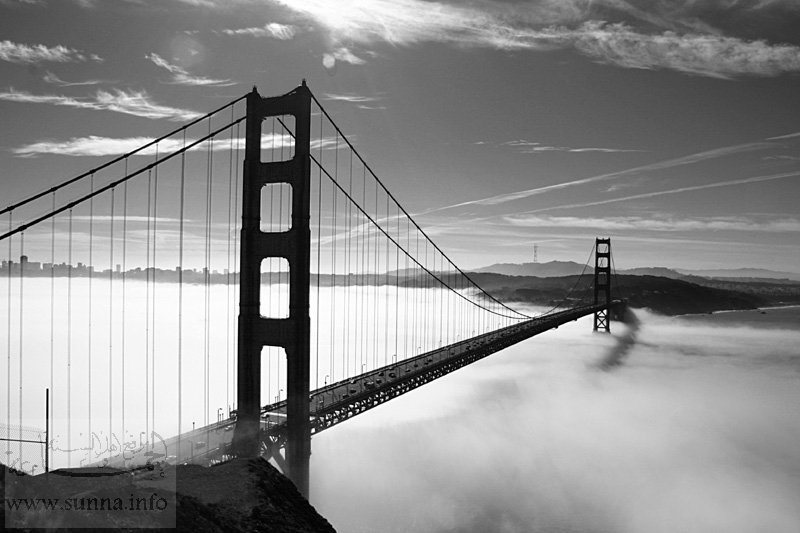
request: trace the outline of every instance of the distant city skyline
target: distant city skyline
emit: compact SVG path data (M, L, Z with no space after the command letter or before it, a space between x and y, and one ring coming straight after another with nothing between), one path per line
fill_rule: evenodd
M57 277L71 276L82 277L92 274L108 277L113 273L115 278L123 275L137 277L153 273L157 273L163 278L165 274L175 277L180 273L189 274L189 281L195 280L199 276L213 276L213 282L226 282L225 278L220 281L219 277L238 276L238 272L229 271L226 269L222 272L204 267L200 270L177 266L173 269L166 269L153 266L145 267L138 266L129 268L123 271L121 264L116 264L113 270L109 268L98 269L94 266L78 262L73 265L64 262L60 263L55 263L35 261L31 261L24 254L19 261L13 261L1 260L0 265L0 273L21 273L33 276L48 276L53 275Z

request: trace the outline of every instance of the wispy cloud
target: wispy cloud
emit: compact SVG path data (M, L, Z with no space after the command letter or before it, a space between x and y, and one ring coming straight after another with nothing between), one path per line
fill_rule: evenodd
M178 0L179 2L195 6L214 8L222 7L226 4L223 2L219 2L219 0Z
M338 94L325 93L325 99L333 101L343 101L353 103L360 103L373 102L381 100L383 98L376 96L365 96L352 93Z
M800 132L796 132L796 133L789 134L767 138L766 140L779 140L791 138L795 138L800 137Z
M56 75L54 73L47 71L43 77L43 81L45 82L63 87L97 85L105 82L101 80L88 80L80 82L69 82L62 80Z
M332 52L324 54L323 59L323 64L327 70L333 70L336 66L337 61L357 65L361 65L366 63L366 61L352 53L347 47L340 47Z
M280 40L291 40L297 34L298 30L295 26L271 22L262 27L253 27L237 29L225 29L221 31L228 35L240 35L256 37L268 37Z
M548 207L528 211L518 214L530 214L560 209L567 209L593 206L632 200L643 199L665 195L669 195L708 189L724 187L789 178L800 176L800 171L793 172L753 177L694 186L683 187L663 191L659 191L603 200L589 202L568 204Z
M772 143L758 142L731 146L700 152L686 156L636 167L617 172L609 173L551 185L469 201L433 209L426 213L470 205L496 205L558 190L590 183L620 178L637 174L646 171L661 170L740 153L768 148L774 146Z
M41 155L96 156L115 156L129 153L156 140L146 137L137 137L117 138L94 136L73 138L65 141L44 140L13 148L10 152L19 157L33 157ZM172 153L194 143L197 139L187 138L184 144L184 139L167 139L140 151L136 155L149 156ZM210 141L203 141L189 151L221 151L230 150L232 141L234 149L244 149L245 139L216 138ZM264 133L261 138L262 148L269 149L291 148L294 144L294 140L289 134L280 134ZM311 149L344 149L346 144L341 142L337 144L334 136L314 140L311 144Z
M325 93L325 99L331 101L339 101L356 104L357 109L372 110L386 109L386 106L370 105L366 105L370 103L381 101L384 97L376 96L365 96L352 93L338 94Z
M44 62L57 62L61 63L90 61L101 62L102 58L94 54L86 54L78 50L59 45L51 47L41 44L29 45L17 43L7 40L2 40L0 43L0 60L23 64L34 64Z
M426 42L436 42L462 46L486 47L503 50L545 50L557 48L572 48L601 62L628 68L651 69L671 69L691 74L721 78L731 78L744 75L769 76L800 71L800 47L757 40L749 41L724 35L695 18L665 13L656 16L635 8L631 3L620 0L547 2L501 6L488 3L464 5L418 0L375 0L371 2L352 1L331 3L324 0L281 0L286 7L308 17L329 32L334 43L355 43L367 46L381 41L396 46L409 46ZM646 32L632 27L624 22L609 23L601 19L615 10L658 28L670 28L659 33Z
M228 79L222 80L203 77L192 76L183 68L168 62L157 54L152 53L145 57L154 63L154 64L167 70L171 73L173 77L171 83L180 85L207 86L221 87L234 85L237 83Z
M792 161L800 161L800 156L782 155L777 155L773 156L769 156L762 158L765 160Z
M609 186L603 191L607 193L612 193L617 191L622 190L640 187L645 183L649 182L651 180L648 178L643 176L639 176L641 177L631 179L623 182L614 183Z
M800 71L800 47L784 44L770 44L763 40L749 41L720 35L692 33L684 34L669 32L654 35L642 34L622 23L612 24L596 21L591 21L583 24L574 34L572 41L577 50L602 62L628 68L649 69L670 69L696 75L720 78L732 78L743 75L762 76L775 76L785 73Z
M531 154L545 152L568 152L575 153L592 152L613 153L636 152L642 152L642 150L628 149L604 148L587 147L583 148L576 148L561 146L548 146L541 143L522 140L517 140L500 143L500 146L509 146L515 149L518 153Z
M644 217L632 216L610 217L554 217L531 214L504 216L505 221L515 226L534 227L583 228L602 228L610 231L621 230L675 232L709 230L788 232L800 232L800 221L796 218L776 218L765 220L757 220L750 217L735 216L723 217L680 217L666 216Z
M133 91L115 90L111 92L100 90L93 96L80 98L76 98L59 95L35 95L25 91L17 91L12 88L8 90L0 92L0 100L24 103L46 104L84 109L107 110L152 119L160 119L164 118L174 121L182 121L189 120L199 117L201 113L183 109L165 106L155 103L145 91Z

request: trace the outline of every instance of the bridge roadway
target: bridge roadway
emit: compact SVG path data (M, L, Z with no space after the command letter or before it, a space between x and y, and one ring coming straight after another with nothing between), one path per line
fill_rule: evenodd
M330 384L310 393L311 433L316 434L401 395L514 344L605 308L605 304L578 307L563 311L541 315L525 322L503 328L427 352L362 374L356 377ZM232 439L235 422L235 410L232 417L204 427L154 443L154 455L146 456L147 446L128 453L129 458L123 463L121 456L108 462L108 466L118 467L144 465L148 460L155 462L213 464L228 458L227 449ZM262 407L262 454L268 458L272 457L283 468L283 458L278 451L286 442L286 400ZM623 302L614 299L612 308Z

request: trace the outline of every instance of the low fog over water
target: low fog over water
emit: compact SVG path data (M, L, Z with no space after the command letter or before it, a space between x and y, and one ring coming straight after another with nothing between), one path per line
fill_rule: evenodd
M591 316L525 341L320 434L312 440L311 501L340 532L662 532L798 532L800 526L800 309L666 319L637 310L638 324L612 323L612 336L591 332ZM17 424L18 353L24 352L25 425L44 428L44 389L49 385L51 345L55 348L52 391L54 448L72 447L71 465L99 454L92 446L110 433L135 440L148 425L166 437L177 432L177 285L158 285L154 327L149 328L145 284L128 284L125 343L122 339L122 304L96 305L88 313L86 280L73 280L71 312L72 341L68 340L64 283L56 283L57 317L50 331L50 279L25 280L24 324L3 314L18 307L0 306L4 334L24 332L25 345L12 338L10 371L4 380L15 393L0 396L0 411ZM225 412L233 396L230 339L235 338L235 316L227 311L234 288L210 287L207 307L203 287L186 285L183 296L183 431ZM93 432L99 436L88 446L89 424L84 418L89 397L81 380L87 378L88 317L93 316ZM279 394L286 373L280 357L266 355L262 399ZM72 349L72 424L66 424L66 347ZM320 321L321 354L329 351L326 341L337 323ZM150 361L152 418L146 419L148 341ZM204 412L204 359L208 353L209 411ZM134 385L121 389L121 346L126 346L126 382ZM99 281L93 293L100 303L112 300ZM317 380L342 371L327 368L322 357ZM53 464L64 467L69 456L54 449ZM127 422L121 423L122 391L126 399ZM328 294L323 292L320 309L328 309ZM341 352L343 336L338 332L335 346ZM205 312L214 326L205 332Z
M612 324L613 336L592 333L590 316L512 347L319 435L312 442L312 503L341 532L561 532L797 532L800 528L800 333L795 324L768 329L655 316L638 310L639 326Z

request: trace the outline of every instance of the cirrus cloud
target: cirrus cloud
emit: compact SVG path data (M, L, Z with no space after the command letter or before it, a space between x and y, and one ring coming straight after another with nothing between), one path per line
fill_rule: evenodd
M529 214L519 214L504 217L505 221L514 226L535 227L584 228L602 228L606 230L624 230L670 232L710 230L786 232L800 232L800 220L793 218L775 218L767 220L757 220L751 217L734 216L720 217L684 217L662 216L641 217L637 216L586 217L552 216Z
M585 23L575 34L574 47L588 56L603 62L629 68L648 69L672 69L690 74L721 78L732 78L740 75L773 76L789 72L800 72L800 48L792 45L770 44L763 40L749 41L719 35L697 34L680 34L670 31L655 35L648 35L636 32L625 24L610 24L595 21Z
M576 148L563 146L548 146L541 143L522 140L517 140L500 143L500 146L509 146L515 149L518 153L531 154L546 152L560 152L581 153L590 152L613 153L640 152L643 150L591 147Z
M98 62L102 62L102 58L94 54L87 55L78 50L59 45L51 47L42 44L30 45L15 43L9 40L2 40L0 43L0 60L16 63L25 64L34 64L44 62L60 62L58 63L93 61Z
M280 40L290 40L296 35L298 30L295 26L271 22L262 27L253 27L237 29L225 29L221 31L228 35L242 35L256 37L269 37Z
M222 80L193 76L181 67L170 63L155 53L151 53L145 57L158 66L167 70L173 75L172 84L183 85L201 86L222 87L234 85L237 83L228 79Z
M35 95L26 91L18 91L11 88L6 91L0 91L0 100L22 103L29 103L46 104L84 109L107 110L152 119L159 119L164 118L174 121L181 121L190 120L198 117L203 114L193 111L156 104L145 91L132 91L116 90L112 92L98 90L94 96L79 98L56 95Z
M90 156L114 156L128 154L152 142L156 139L145 137L134 137L120 138L93 136L77 137L62 141L47 139L10 149L15 156L28 158L43 155L62 155L79 157ZM175 152L198 141L194 138L181 139L167 138L158 143L138 151L134 155L149 156ZM188 150L191 151L224 151L233 149L244 149L244 138L232 139L216 138L210 140L206 140ZM261 135L261 144L264 149L292 148L295 140L287 133L266 133ZM343 149L347 146L335 137L325 137L311 141L311 148L327 150Z
M538 3L534 6L500 6L489 3L464 5L418 0L376 0L369 2L338 2L334 4L320 0L282 0L286 7L310 19L328 31L334 44L351 43L367 46L377 43L404 46L433 42L469 47L481 47L502 50L542 50L571 48L597 61L626 68L676 70L684 73L719 78L733 78L739 76L770 76L800 72L800 47L786 44L771 44L765 40L748 40L727 36L704 24L690 24L653 16L624 2L603 1L596 4L609 8L602 12L577 2L567 2L561 7L552 2ZM623 22L610 23L600 18L614 10L651 27L670 28L660 33L647 32Z

